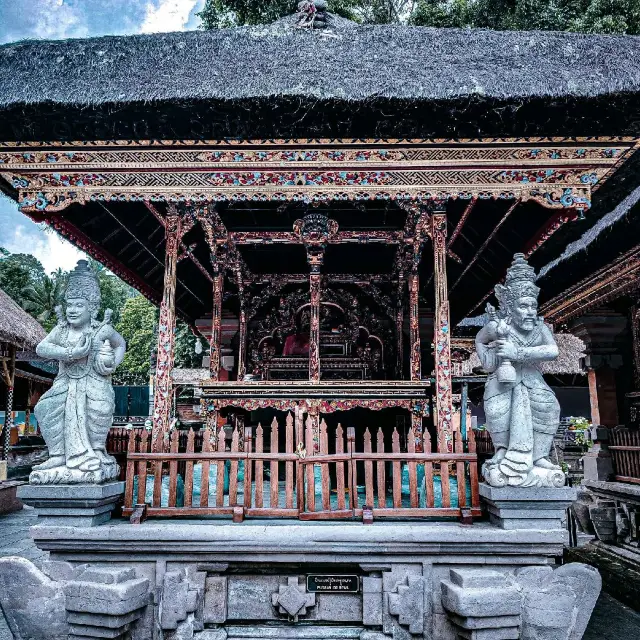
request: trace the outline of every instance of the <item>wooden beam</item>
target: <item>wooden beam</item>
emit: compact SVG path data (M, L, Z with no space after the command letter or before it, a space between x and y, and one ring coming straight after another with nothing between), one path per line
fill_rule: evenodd
M497 224L478 250L477 251L474 256L451 287L449 288L452 292L466 274L473 266L496 235L498 231L510 216L520 202L520 200L516 200L507 210L503 215Z
M473 196L469 202L456 226L449 239L447 245L447 249L449 253L452 245L462 231L462 228L474 207L477 201L477 196Z

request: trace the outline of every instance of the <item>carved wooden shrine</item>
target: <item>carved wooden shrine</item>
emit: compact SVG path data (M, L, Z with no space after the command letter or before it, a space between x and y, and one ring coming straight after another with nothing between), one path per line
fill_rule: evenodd
M452 327L467 314L479 311L516 250L532 256L565 224L586 215L594 192L638 146L633 138L420 140L103 141L67 143L0 143L0 176L15 192L23 212L52 226L160 305L152 435L132 438L128 457L126 513L144 502L155 515L225 513L235 516L273 515L315 518L363 515L363 503L375 516L479 513L474 445L453 428ZM185 318L210 341L209 373L197 382L205 428L200 452L191 436L182 452L172 427L173 367L176 316ZM326 424L334 414L355 409L395 409L410 416L405 433L385 426L363 430ZM289 413L272 422L269 443L263 426L251 425L249 412L268 409ZM121 246L116 251L109 235L98 239L91 221L108 219ZM219 418L241 409L245 426L226 434ZM263 505L265 467L285 484L281 497L277 482L271 483L270 509ZM180 507L176 489L178 476L184 477L185 497ZM402 502L402 469L408 472L408 499ZM200 468L200 498L194 497L194 468ZM457 482L457 502L451 500L449 477ZM163 504L162 491L168 481L169 501ZM238 499L240 481L247 499ZM209 482L217 485L211 499Z

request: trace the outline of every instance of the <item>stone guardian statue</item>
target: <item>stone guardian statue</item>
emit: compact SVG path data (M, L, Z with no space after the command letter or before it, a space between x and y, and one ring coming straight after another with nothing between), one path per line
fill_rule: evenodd
M555 359L559 354L552 330L537 313L539 288L535 284L536 276L534 270L526 261L523 254L515 254L513 262L507 273L504 285L497 285L494 292L499 302L498 312L488 304L488 321L476 336L476 350L484 368L489 374L484 393L484 406L487 428L490 432L495 449L495 455L483 465L483 479L491 486L537 487L564 487L565 477L560 467L552 463L548 457L559 423L560 408L554 393L546 383L537 367L540 362Z
M101 299L98 280L85 260L80 260L70 275L65 295L65 314L58 308L59 323L36 348L38 355L47 359L59 361L59 371L52 386L40 399L35 408L35 415L48 448L50 457L46 462L35 467L30 476L30 484L101 483L118 477L119 469L114 458L106 453L105 446L115 407L111 376L124 357L126 344L121 335L110 325L112 311L107 309L101 322L97 320Z

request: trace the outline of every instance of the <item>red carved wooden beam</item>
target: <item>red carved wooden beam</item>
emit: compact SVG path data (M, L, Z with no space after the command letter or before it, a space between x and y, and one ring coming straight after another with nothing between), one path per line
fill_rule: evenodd
M372 243L395 244L404 241L403 233L399 231L367 230L362 231L350 230L345 231L338 231L327 239L327 244L339 244L354 243L367 244ZM302 237L296 232L262 231L257 232L230 232L229 236L236 245L262 244L304 244Z
M140 292L148 299L157 304L161 301L161 296L159 292L148 285L143 278L129 269L59 214L41 216L30 212L24 212L35 222L39 223L43 222L55 230L79 249L88 254L106 267L116 275Z
M213 278L209 272L204 267L192 252L192 247L186 247L183 242L180 242L180 250L182 251L183 257L188 257L206 278L211 282L213 282ZM163 227L165 226L165 219L158 211L151 202L145 200L145 205Z
M469 202L456 226L449 239L447 245L447 249L450 250L453 244L461 232L464 225L469 216L473 209L477 201L477 196L473 196Z

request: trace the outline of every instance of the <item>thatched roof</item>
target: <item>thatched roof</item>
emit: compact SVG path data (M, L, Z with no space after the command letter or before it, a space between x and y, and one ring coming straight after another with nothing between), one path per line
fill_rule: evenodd
M584 343L579 337L566 333L556 333L554 337L558 346L559 354L555 360L541 362L538 366L539 370L544 374L553 374L557 375L566 374L578 374L585 375L586 372L583 366L583 360L586 356ZM469 359L463 363L462 367L463 375L470 375L474 369L482 366L480 361L476 352L474 351Z
M263 105L263 110L223 116L229 120L250 119L257 134L259 124L271 117L270 108L297 110L296 121L307 115L308 108L316 109L309 121L327 120L327 105L341 105L346 109L376 105L402 104L407 117L418 117L416 107L444 101L450 117L452 107L470 114L469 133L478 136L486 126L470 107L478 101L484 108L484 119L492 120L489 111L497 101L522 108L522 102L541 98L550 107L567 109L557 101L617 96L614 108L635 109L620 99L640 92L640 37L547 32L501 32L488 30L442 29L396 25L359 25L332 16L331 28L324 30L295 29L291 15L270 25L217 30L50 41L26 41L0 46L0 111L39 105L70 108L136 105L138 115L142 105L169 103L183 106L187 103L214 104L219 114L225 104L248 108L248 100ZM495 116L508 121L512 114L503 111ZM597 122L601 115L589 113L590 121ZM134 115L120 112L120 121ZM224 122L232 135L232 121ZM587 128L581 135L593 135Z
M0 342L7 342L16 346L30 350L34 350L36 346L47 334L40 324L18 305L13 299L0 289Z
M439 29L393 25L360 26L333 18L338 27L327 31L311 31L293 28L288 17L271 25L217 30L51 41L29 41L0 46L0 104L43 102L90 105L171 99L241 98L283 96L344 99L358 101L383 97L414 99L441 99L478 94L491 97L590 96L640 90L640 37L547 32L501 32L486 30Z

